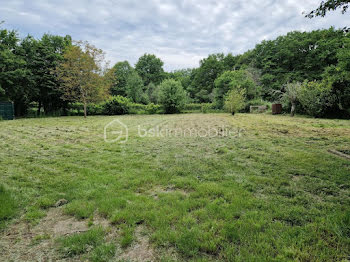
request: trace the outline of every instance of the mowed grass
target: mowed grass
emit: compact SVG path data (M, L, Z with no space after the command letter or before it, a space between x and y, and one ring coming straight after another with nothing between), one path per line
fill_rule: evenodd
M63 198L68 200L68 204L63 207L66 214L88 220L97 214L106 218L120 233L115 240L123 249L135 243L135 229L140 226L145 228L158 259L164 261L182 260L211 261L346 261L350 255L350 161L327 152L332 149L347 152L350 148L350 121L252 114L238 114L233 117L227 114L185 114L175 115L97 117L69 117L7 121L0 122L0 219L3 227L10 223L14 216L25 220L29 224L37 224L56 201ZM108 243L104 243L104 231L94 227L90 231L57 240L58 251L65 257L72 257L91 251L90 259L101 257L99 251L110 258L115 249ZM197 130L213 128L222 133L222 126L229 127L231 131L241 130L240 135L209 137L172 135L165 137L148 136L143 138L138 135L138 125L150 131L158 125L160 130L186 128ZM129 127L129 138L127 143L106 143L103 138L104 126L117 118Z

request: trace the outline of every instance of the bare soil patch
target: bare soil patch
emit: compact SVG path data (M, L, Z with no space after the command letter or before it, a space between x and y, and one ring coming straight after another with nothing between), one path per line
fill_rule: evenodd
M19 220L13 224L2 234L0 242L0 261L65 261L65 259L61 259L55 248L55 240L56 238L82 232L89 230L87 220L77 220L76 218L63 214L62 209L60 208L53 208L48 210L47 214L37 225L33 226L21 220ZM108 221L99 217L93 220L95 225L102 225L105 229L108 225ZM70 258L69 261L79 261L79 258L74 259Z

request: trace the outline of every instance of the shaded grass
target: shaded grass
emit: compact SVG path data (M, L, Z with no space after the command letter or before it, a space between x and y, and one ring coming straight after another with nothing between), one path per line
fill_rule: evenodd
M0 152L1 179L14 193L23 195L21 202L29 221L37 221L59 198L66 198L70 203L63 208L66 213L81 219L89 218L96 212L109 219L113 226L120 230L119 244L125 248L133 244L135 227L142 224L147 229L152 245L163 250L175 249L179 260L292 261L335 261L345 259L349 257L350 166L348 161L328 153L328 149L337 148L350 149L350 121L262 115L237 114L233 117L223 114L190 114L169 116L122 116L118 118L128 125L130 136L127 144L107 144L103 142L103 127L114 117L91 117L86 119L71 117L2 122L0 126L0 145L7 149ZM207 138L193 137L137 137L137 124L150 128L158 124L171 128L211 126L220 127L222 123L246 130L240 138L224 137ZM91 246L96 259L103 256L98 252L109 254L103 235L92 230L91 235L76 236L62 245L68 249L67 254L86 254L87 247ZM76 242L88 243L80 246ZM88 251L91 260L93 255Z

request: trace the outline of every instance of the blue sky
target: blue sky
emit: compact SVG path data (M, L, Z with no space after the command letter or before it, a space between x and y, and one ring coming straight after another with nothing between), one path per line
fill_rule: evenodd
M38 38L44 33L63 35L69 34L76 40L86 40L104 50L107 58L113 64L119 61L127 60L133 65L143 53L154 53L164 61L166 70L171 70L190 67L197 67L200 59L212 53L220 52L238 54L252 48L263 39L273 39L279 35L295 30L308 31L333 26L340 28L350 25L350 12L342 15L339 10L324 18L308 19L303 17L302 12L314 9L319 5L320 0L306 0L302 1L292 0L216 0L138 0L26 0L0 0L0 21L5 20L3 27L18 30L21 36L32 35Z

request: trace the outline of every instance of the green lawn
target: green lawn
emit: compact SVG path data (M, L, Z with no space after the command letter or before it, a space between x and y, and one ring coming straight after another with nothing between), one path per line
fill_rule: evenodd
M148 259L166 261L181 261L186 260L209 261L347 261L350 257L350 161L327 151L334 150L348 153L350 149L350 121L252 114L238 114L233 117L227 114L185 114L181 115L141 115L110 117L105 116L28 119L0 122L0 260L8 260L23 252L37 248L36 255L46 249L41 246L44 242L51 251L40 255L44 257L72 260L87 259L93 261L137 260ZM190 128L197 130L209 127L220 130L224 124L232 131L241 130L240 136L234 135L211 137L172 135L165 137L139 137L138 125L149 130L158 126L162 130L176 130L180 128ZM44 219L55 210L60 210L52 219L58 221L61 216L87 225L88 229L68 234L51 233L49 226L45 234L36 234L48 221ZM129 137L126 143L105 143L104 138L104 125L117 118L129 127ZM58 208L53 206L60 199L66 199L69 203ZM31 234L30 245L23 235L22 228ZM108 225L101 226L98 221L105 221ZM16 231L16 237L10 238L12 231ZM8 254L1 253L1 248L6 249ZM142 254L142 248L147 250L148 254Z

